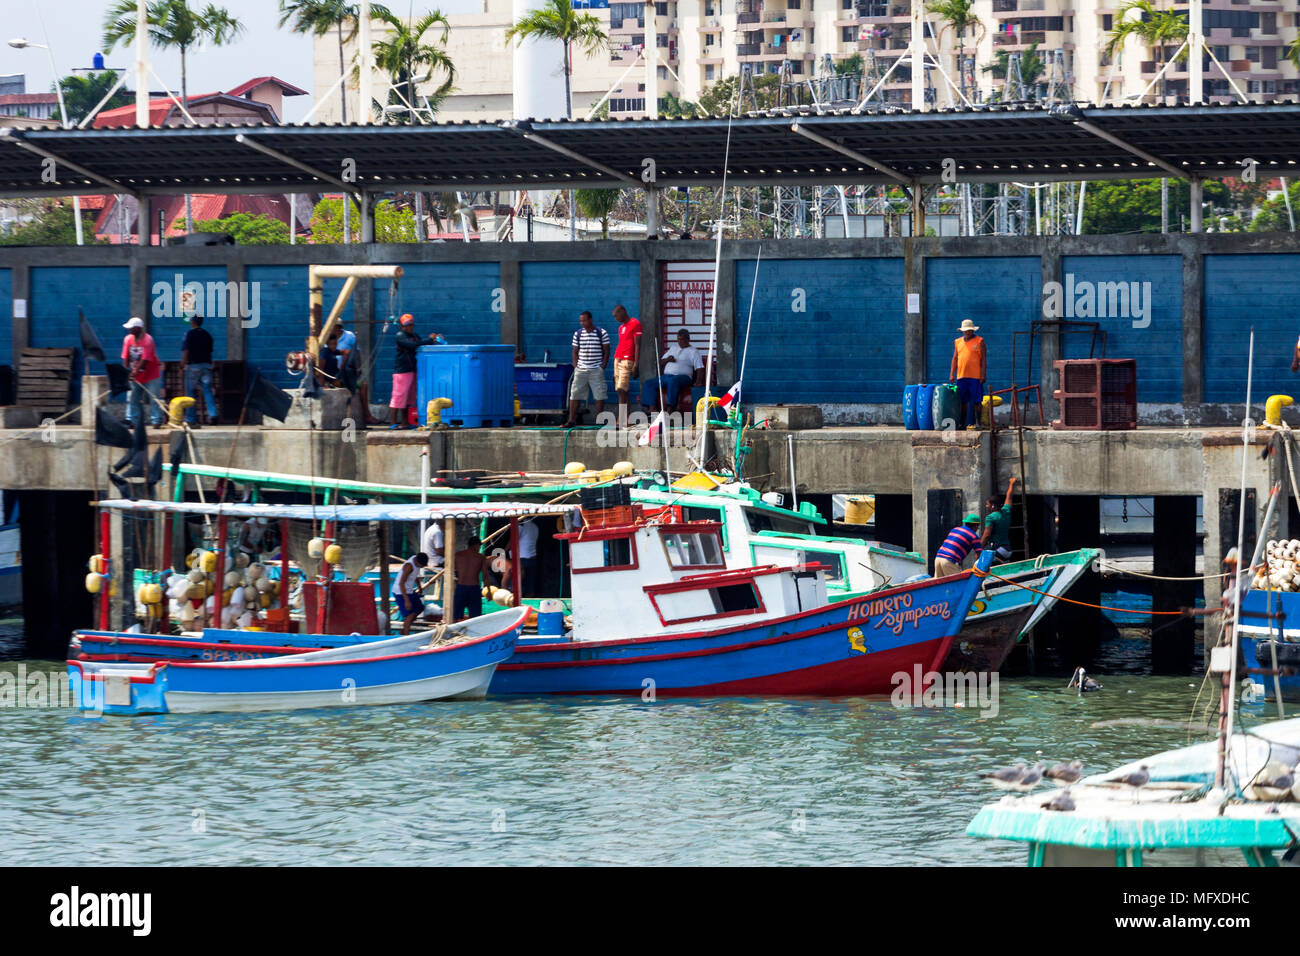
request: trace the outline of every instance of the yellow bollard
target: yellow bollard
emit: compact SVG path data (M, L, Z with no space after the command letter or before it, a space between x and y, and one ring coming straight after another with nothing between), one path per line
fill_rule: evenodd
M185 396L179 396L171 400L168 405L169 424L175 426L179 426L182 422L188 409L197 402L193 397Z
M1266 415L1265 422L1269 425L1278 426L1282 425L1281 416L1282 408L1294 404L1293 397L1285 395L1272 395L1267 399L1265 407Z
M991 425L991 407L996 408L1004 404L1004 400L999 396L985 395L982 400L980 414L981 428L988 429Z
M426 408L426 428L440 428L445 427L442 422L442 410L452 407L453 403L451 399L444 397L439 397L428 402Z

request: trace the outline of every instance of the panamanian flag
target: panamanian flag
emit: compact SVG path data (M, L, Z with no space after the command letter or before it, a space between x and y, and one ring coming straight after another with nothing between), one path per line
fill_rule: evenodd
M738 404L741 390L741 382L738 380L721 399L718 406L724 409L729 409L734 405Z
M664 412L661 410L656 416L646 431L639 439L639 445L646 446L654 442L662 431L664 423Z

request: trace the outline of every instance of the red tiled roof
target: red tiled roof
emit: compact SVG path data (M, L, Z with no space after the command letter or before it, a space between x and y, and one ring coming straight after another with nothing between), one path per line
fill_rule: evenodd
M0 95L0 105L58 104L57 94L52 93L36 93L8 94Z
M249 80L227 91L231 95L242 96L259 86L269 83L274 83L280 87L283 95L307 95L307 92L273 76L260 76Z
M94 128L135 126L135 104L103 111L95 116L93 123ZM169 114L173 105L170 99L154 99L149 101L148 109L150 126L161 126Z

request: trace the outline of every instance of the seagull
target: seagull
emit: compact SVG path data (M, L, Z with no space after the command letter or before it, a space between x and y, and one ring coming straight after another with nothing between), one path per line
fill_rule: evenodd
M983 778L997 788L1004 790L1012 790L1016 789L1027 772L1026 764L1018 763L1013 767L1004 767L984 775Z
M1150 779L1147 764L1141 764L1137 770L1112 778L1108 778L1107 782L1120 784L1127 787L1132 788L1135 803L1141 788L1147 785Z
M1066 687L1078 687L1078 693L1081 694L1096 691L1101 689L1103 685L1092 678L1087 677L1085 669L1080 666L1075 671Z
M1070 790L1068 787L1062 790L1056 791L1052 798L1041 804L1041 808L1049 811L1068 812L1076 809L1076 805L1070 794Z
M1249 788L1254 799L1270 802L1274 802L1287 799L1296 783L1294 772L1284 772L1269 779L1256 779Z
M1082 763L1078 760L1073 760L1068 763L1058 763L1044 772L1044 777L1054 782L1068 786L1078 782L1082 777Z
M1034 789L1043 778L1044 764L1040 763L1036 763L1033 767L1027 770L1018 782L1014 785L1014 789L1020 792L1027 793Z

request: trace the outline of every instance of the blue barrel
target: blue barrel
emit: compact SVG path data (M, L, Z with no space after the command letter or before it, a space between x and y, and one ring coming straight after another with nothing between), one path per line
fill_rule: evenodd
M933 430L934 426L932 403L936 385L919 385L916 400L916 407L917 427L921 430Z
M917 404L917 394L921 386L917 385L907 385L904 390L903 413L904 427L909 430L914 430L918 429Z
M554 599L544 599L540 604L537 616L537 635L542 636L562 636L564 632L564 617L562 601Z
M417 413L421 424L427 424L427 408L429 401L441 397L449 398L453 404L442 412L442 423L458 427L494 427L512 425L514 418L514 346L509 344L425 345L417 350Z
M949 427L960 428L962 424L961 419L961 404L957 388L950 384L935 385L932 401L932 420L935 427L940 430L945 430ZM950 421L952 426L944 425Z

